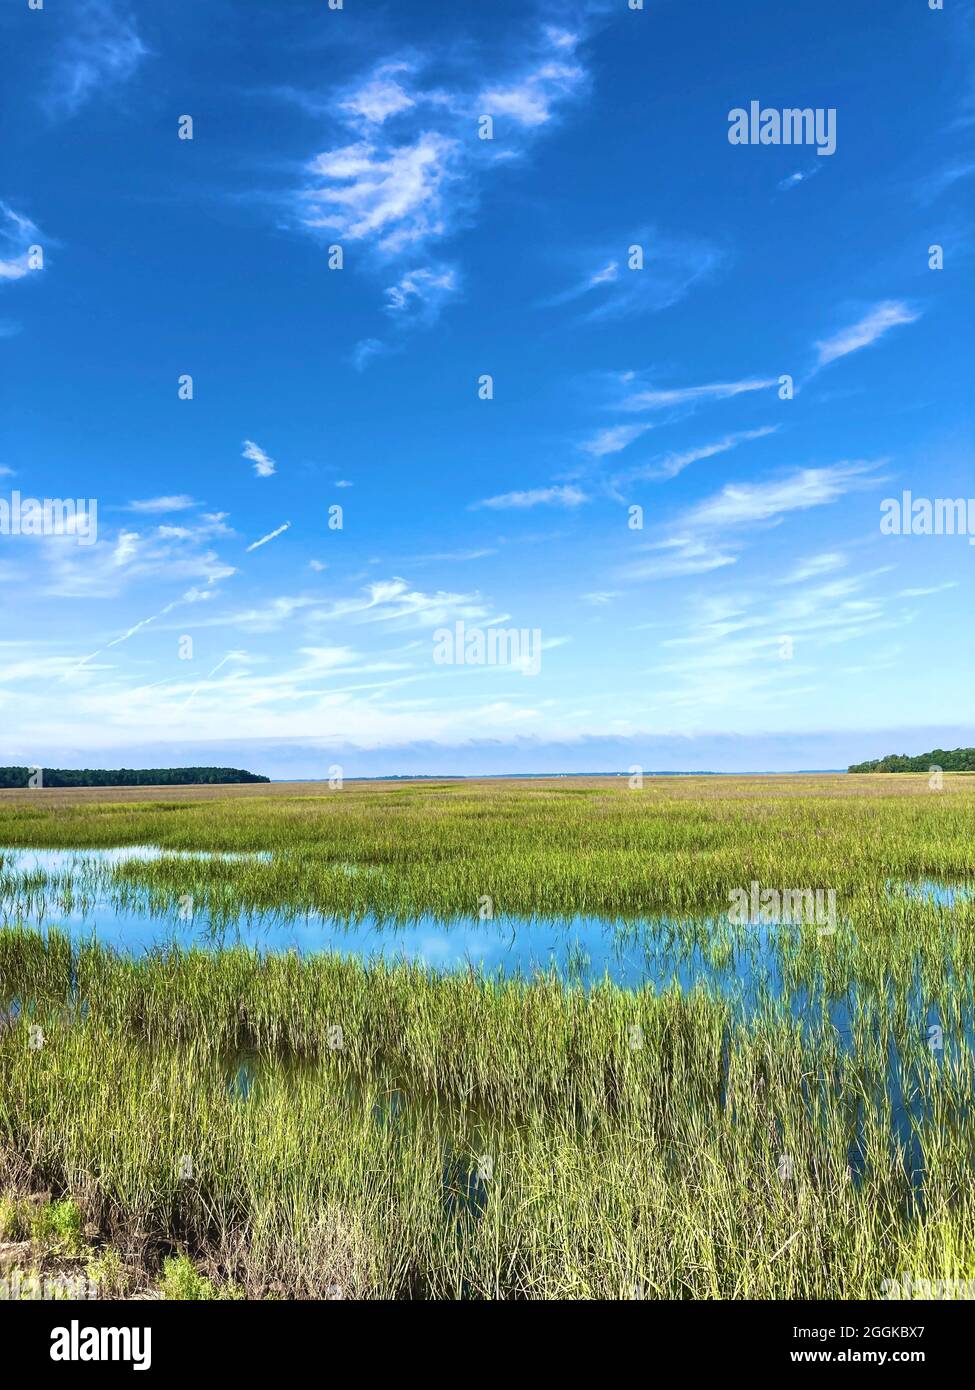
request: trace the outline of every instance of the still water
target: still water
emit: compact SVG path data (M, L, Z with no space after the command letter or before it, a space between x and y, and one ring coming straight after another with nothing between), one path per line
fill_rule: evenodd
M808 985L782 975L798 939L774 924L731 925L726 915L679 922L651 915L628 923L588 917L442 921L429 916L405 923L343 920L282 910L212 920L204 911L187 911L185 898L166 903L113 880L113 871L127 862L176 858L233 862L254 856L165 851L153 845L95 850L0 850L0 925L24 924L44 930L55 926L77 943L92 940L133 956L171 944L212 949L240 944L262 952L332 952L365 960L406 960L443 973L471 969L493 975L528 978L539 972L554 973L562 980L588 986L605 978L624 988L704 985L747 1015L768 1001L781 1000L803 1024L825 1013L842 1047L850 1044L857 985L831 996L817 977ZM918 1087L905 1094L895 1055L890 1056L886 1083L892 1131L912 1174L912 1186L920 1187L923 1169L919 1135L921 1096ZM880 885L880 893L902 893L950 910L971 896L971 888L928 882ZM228 1060L227 1083L232 1093L246 1099L269 1062L243 1056ZM919 1037L939 1023L938 1013L915 980L906 1004ZM948 1065L958 1049L975 1046L971 1006L964 1009L961 1035L942 1054ZM851 1175L858 1179L863 1160L856 1140L850 1150ZM852 929L839 914L837 940L852 939ZM472 1201L466 1188L459 1200L465 1211Z
M591 917L480 920L460 917L447 923L431 916L407 922L350 921L283 909L216 919L178 899L163 905L129 886L122 903L111 873L126 862L183 859L235 862L271 856L162 850L154 845L92 850L0 849L0 923L60 928L76 942L92 940L134 956L167 944L211 948L241 945L264 952L332 952L365 960L408 961L446 972L474 969L493 975L530 977L538 972L555 972L562 980L588 985L605 978L624 988L707 985L713 991L753 1000L782 994L780 927L759 923L732 927L725 917L676 922L658 915L627 923ZM968 889L928 882L908 886L907 892L950 909Z

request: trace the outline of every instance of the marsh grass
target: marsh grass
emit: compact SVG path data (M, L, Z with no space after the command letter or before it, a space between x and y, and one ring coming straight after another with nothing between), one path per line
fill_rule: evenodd
M632 792L622 778L583 784L515 782L397 785L347 784L342 791L213 798L167 803L93 799L61 805L0 799L0 845L91 848L151 844L175 851L271 852L266 861L177 860L131 861L113 871L114 880L140 886L168 901L189 893L216 917L223 910L316 912L344 919L474 918L480 896L491 895L497 915L634 917L650 912L675 916L726 911L729 890L751 882L834 887L841 901L863 890L875 895L884 881L963 880L971 874L975 778L946 776L943 793L928 792L926 777L868 777L780 779L657 779Z
M162 954L133 962L89 946L72 957L64 941L12 929L0 936L5 981L34 1005L17 1013L0 1046L0 1146L42 1185L86 1193L86 1216L110 1236L140 1242L148 1260L183 1249L253 1295L377 1297L867 1297L903 1268L961 1279L972 1274L972 1051L957 1044L939 1055L887 1005L858 1001L846 1041L826 1022L792 1018L773 1002L749 1020L705 993L567 989L554 981L519 983L436 976L403 966L371 970L332 958L261 958L245 952ZM898 1119L890 1067L913 1106ZM44 1024L44 1048L29 1050L28 1017ZM327 1041L337 1020L344 1031L340 1050ZM251 1084L233 1084L243 1056ZM192 1157L193 1178L179 1176L183 1156Z
M840 920L835 936L790 926L772 932L774 975L755 987L747 1009L704 988L626 991L601 981L584 988L551 975L512 980L339 958L163 946L135 960L49 930L0 929L0 1168L5 1180L68 1197L102 1238L134 1251L173 1289L229 1288L264 1297L609 1298L874 1298L899 1273L942 1280L975 1278L972 980L975 969L975 908L969 898L947 906L895 886L930 879L971 883L975 784L947 777L943 796L918 779L780 782L624 784L373 787L324 796L242 796L170 803L0 804L0 842L24 846L155 844L178 850L271 851L262 861L132 860L107 871L115 893L148 895L160 911L187 892L217 912L288 911L397 919L474 916L479 895L492 894L499 911L534 917L603 913L634 933L646 913L663 913L669 949L703 951L718 968L738 969L751 932L721 919L730 889L750 883L836 887ZM46 894L52 906L95 894L103 870L26 883L0 864L0 895Z

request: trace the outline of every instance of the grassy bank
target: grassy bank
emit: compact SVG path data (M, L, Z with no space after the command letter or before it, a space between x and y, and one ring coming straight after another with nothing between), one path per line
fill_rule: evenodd
M123 962L89 947L72 960L66 943L12 930L1 941L5 988L34 1003L11 1018L0 1042L0 1138L6 1181L69 1193L101 1236L154 1267L180 1249L219 1283L231 1282L253 1295L377 1297L872 1297L897 1274L960 1279L975 1275L975 1204L969 1179L975 1144L972 1053L955 1045L935 1054L920 1031L875 1004L857 1009L846 1041L824 1025L810 1029L774 1010L746 1022L703 994L566 990L552 983L501 985L467 977L442 980L402 966L377 972L331 959L259 961L242 953L177 955ZM894 1123L896 1091L912 1098L905 1125Z

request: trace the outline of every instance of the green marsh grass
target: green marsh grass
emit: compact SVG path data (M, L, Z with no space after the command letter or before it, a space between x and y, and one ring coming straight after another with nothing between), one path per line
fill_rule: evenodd
M975 1062L971 1046L975 908L969 898L947 906L897 887L926 880L973 882L975 782L958 777L933 794L924 779L660 780L635 793L623 783L405 786L147 803L0 804L0 843L24 847L156 845L178 850L271 851L271 859L130 861L108 872L115 892L153 894L160 909L187 892L215 911L314 911L337 917L471 919L482 893L512 917L606 915L625 933L654 913L675 945L732 968L750 934L721 920L730 890L750 883L836 888L839 927L828 937L805 925L771 931L775 971L748 1006L705 989L580 987L548 975L520 981L313 955L161 947L136 959L14 924L0 930L0 1177L72 1201L101 1238L133 1250L173 1289L234 1289L253 1297L608 1298L874 1298L888 1277L975 1280ZM97 876L22 883L0 864L0 890L44 894L51 907L92 891Z
M56 804L0 798L0 846L88 848L151 844L172 850L271 853L265 861L130 861L115 877L164 895L191 894L211 910L315 911L340 917L398 918L476 916L479 897L491 895L496 914L562 916L725 911L730 889L751 882L834 887L840 900L863 888L874 895L885 880L964 879L971 874L975 777L945 776L943 792L931 793L923 776L772 779L652 779L633 792L621 778L579 786L563 783L352 784L332 792L114 803L102 796Z
M183 1249L253 1294L278 1289L286 1296L454 1297L869 1297L903 1269L938 1278L971 1278L975 1212L970 1181L975 1125L970 1102L975 1073L967 1046L935 1058L920 1030L904 1030L885 1005L860 1001L844 1043L827 1024L791 1018L772 1002L750 1020L703 993L566 989L553 981L519 984L436 977L405 966L368 971L357 963L173 951L133 962L85 947L66 971L64 943L9 929L1 946L7 988L36 991L30 1017L44 1027L45 1045L31 1051L26 1011L16 1015L0 1043L0 1150L9 1169L53 1189L82 1194L87 1218L109 1237L141 1242L148 1256ZM888 1070L893 1054L906 1087L924 1099L903 1134L894 1122ZM254 1077L245 1093L231 1083L242 1056ZM341 1019L345 1046L329 1047L329 1028ZM192 1180L179 1176L183 1156L192 1157ZM476 1178L486 1155L493 1172Z

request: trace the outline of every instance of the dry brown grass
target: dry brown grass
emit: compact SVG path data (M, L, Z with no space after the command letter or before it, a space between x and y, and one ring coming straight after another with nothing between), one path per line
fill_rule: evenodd
M826 798L889 797L929 795L928 774L821 774L752 774L712 776L699 774L645 777L643 790L677 802L711 797L727 799L822 797ZM285 781L255 784L69 788L0 789L0 805L28 804L46 808L66 805L217 801L257 798L270 799L335 797L325 781ZM360 795L417 789L434 792L443 787L446 795L459 788L546 794L558 789L609 790L625 785L625 778L607 776L551 777L531 778L474 778L345 780L342 795ZM953 793L975 785L975 774L949 773L944 776L944 791Z

